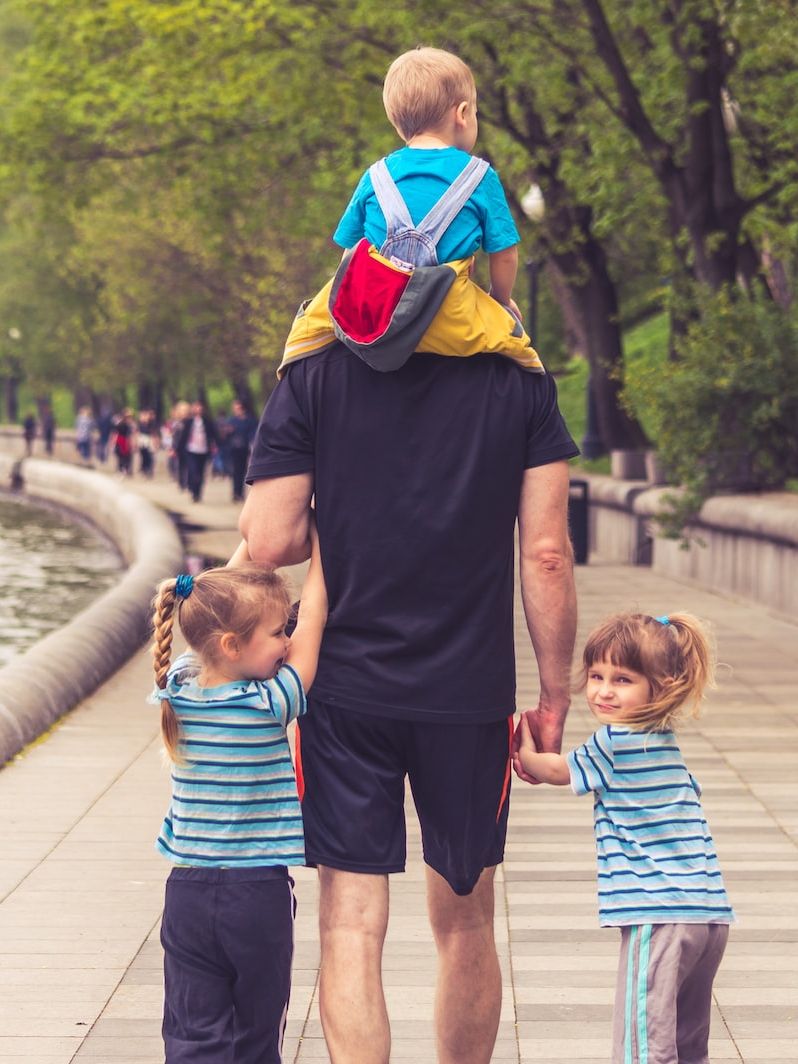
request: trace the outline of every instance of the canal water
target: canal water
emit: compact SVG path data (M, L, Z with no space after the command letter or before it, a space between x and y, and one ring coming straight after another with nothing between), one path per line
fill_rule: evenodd
M113 544L94 527L56 508L0 494L0 668L34 644L46 633L64 625L108 588L117 583L124 565Z

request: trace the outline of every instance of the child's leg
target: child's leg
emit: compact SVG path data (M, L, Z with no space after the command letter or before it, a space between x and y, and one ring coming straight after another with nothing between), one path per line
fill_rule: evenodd
M712 980L721 958L728 931L725 925L689 924L662 924L623 928L613 1028L613 1064L708 1064L707 1048ZM698 996L687 1003L693 992Z
M221 896L217 916L219 942L236 974L233 987L234 1019L232 1060L237 1064L280 1064L290 990L295 905L292 882L285 868L268 868L233 871L238 880L231 879Z
M658 1017L658 1042L671 1045L672 1055L650 1056L649 1008L650 970L652 933L660 929L651 925L621 927L621 947L617 977L613 1021L613 1035L612 1064L676 1064L675 1015L676 987L672 986L672 1035L669 1040L663 1026L663 1016ZM661 1007L666 988L661 978L658 988Z
M218 890L211 878L219 872L198 868L175 868L167 883L161 938L165 953L164 960L165 990L163 1032L166 1064L232 1064L233 1026L234 1015L232 991L233 974L228 963L217 947L214 931L214 907Z
M677 1043L679 1064L709 1064L708 1045L713 981L725 951L729 930L726 924L696 925L695 932L701 932L697 948L703 940L704 948L700 955L694 958L692 966L681 983L677 1000Z

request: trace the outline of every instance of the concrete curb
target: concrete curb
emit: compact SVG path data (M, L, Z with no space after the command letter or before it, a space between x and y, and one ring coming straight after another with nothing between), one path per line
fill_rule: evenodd
M91 693L135 652L146 638L150 619L150 606L156 583L178 571L183 561L183 548L173 524L162 511L107 476L56 462L33 459L18 461L0 454L0 484L10 486L15 476L21 476L26 496L54 502L89 519L113 540L128 565L118 585L105 593L62 628L47 635L32 648L0 670L0 765L7 761Z
M707 500L687 530L691 538L686 546L661 534L655 517L664 510L666 498L683 490L675 487L655 487L640 481L617 481L595 474L586 474L591 498L588 517L590 549L603 559L652 566L656 572L673 579L692 582L716 592L740 596L793 620L798 616L798 495L788 492L717 496Z

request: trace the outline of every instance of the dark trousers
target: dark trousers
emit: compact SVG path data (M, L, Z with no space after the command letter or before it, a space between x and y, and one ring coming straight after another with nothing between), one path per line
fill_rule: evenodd
M249 456L249 447L245 448L230 448L231 467L233 486L233 501L238 501L243 500L245 479Z
M186 473L187 487L194 501L199 501L201 497L203 488L205 474L205 470L209 455L207 453L203 454L192 453L187 451L185 455L186 463Z
M225 869L176 867L167 880L161 939L164 950L165 997L163 1025L166 1064L280 1064L289 997L295 905L292 882L285 867Z

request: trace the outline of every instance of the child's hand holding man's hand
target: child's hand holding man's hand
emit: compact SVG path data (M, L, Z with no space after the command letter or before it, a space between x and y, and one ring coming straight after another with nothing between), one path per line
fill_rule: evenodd
M522 759L523 752L537 753L537 746L525 711L521 716L513 738L512 749L512 756L513 768L517 776L526 782L533 784L541 782L524 770Z

